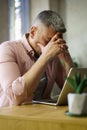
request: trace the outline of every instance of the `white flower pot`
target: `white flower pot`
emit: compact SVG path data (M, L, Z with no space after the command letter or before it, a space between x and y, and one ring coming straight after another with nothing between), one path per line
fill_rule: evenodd
M87 114L87 93L78 94L74 93L70 93L69 95L68 93L68 105L69 113L79 115L83 114Z

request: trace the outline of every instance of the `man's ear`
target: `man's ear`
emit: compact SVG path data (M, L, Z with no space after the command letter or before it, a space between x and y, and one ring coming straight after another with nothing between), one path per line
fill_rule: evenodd
M34 38L35 35L37 30L37 27L33 26L32 26L30 30L30 34L31 38Z

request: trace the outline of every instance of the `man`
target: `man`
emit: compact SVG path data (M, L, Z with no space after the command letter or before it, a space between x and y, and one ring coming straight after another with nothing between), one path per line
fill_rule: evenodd
M63 38L63 34L66 30L63 21L59 15L57 13L50 10L45 10L38 14L30 30L29 34L25 34L22 39L14 41L7 41L1 44L0 47L0 106L9 106L22 104L31 103L33 98L35 98L35 96L39 96L40 93L36 93L36 90L38 90L38 87L41 81L42 84L40 86L41 89L45 91L41 92L40 98L50 97L50 93L52 89L54 82L56 82L61 89L70 68L73 67L73 63L69 53L68 50L66 43ZM41 80L42 76L45 73L46 80ZM42 87L43 85L45 88L44 90Z

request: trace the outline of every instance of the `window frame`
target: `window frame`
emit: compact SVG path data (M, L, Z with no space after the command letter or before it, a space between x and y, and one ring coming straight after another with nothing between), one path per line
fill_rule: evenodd
M20 36L16 36L16 32L17 30L15 28L16 24L15 26L16 22L15 24L16 15L15 10L16 10L15 6L15 2L16 0L8 0L9 12L9 38L10 40L15 39L20 39L23 34L27 32L29 32L29 0L17 0L20 1L21 2L21 6L17 7L20 9L21 25L21 32Z

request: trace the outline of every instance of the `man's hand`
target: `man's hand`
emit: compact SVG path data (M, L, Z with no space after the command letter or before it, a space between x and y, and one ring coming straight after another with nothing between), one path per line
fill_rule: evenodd
M45 47L38 43L39 48L40 47L42 54L43 55L49 57L49 59L51 59L58 55L58 54L62 53L67 52L68 47L67 46L65 42L62 38L59 38L58 33L54 35L50 41L49 41Z

